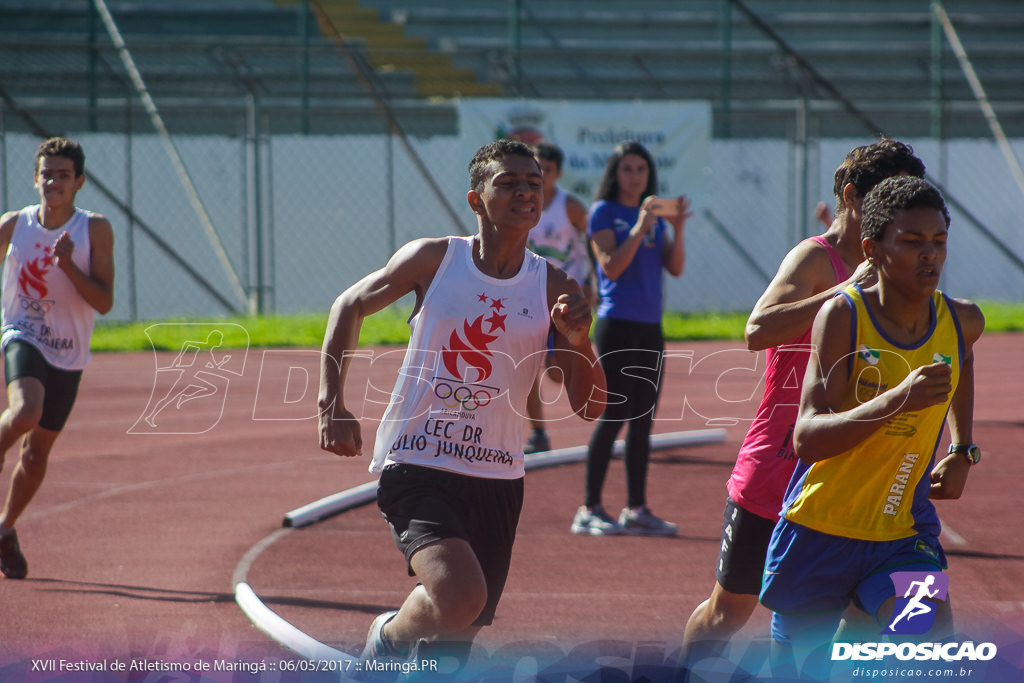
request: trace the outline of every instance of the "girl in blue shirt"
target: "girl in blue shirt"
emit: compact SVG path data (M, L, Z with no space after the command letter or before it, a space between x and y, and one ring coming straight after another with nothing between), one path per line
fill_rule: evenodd
M656 169L649 151L638 142L627 142L617 146L608 161L589 220L588 230L598 267L600 301L594 331L594 339L607 380L609 404L602 415L589 444L584 505L578 509L571 528L574 533L598 535L629 533L652 535L674 535L679 527L654 516L646 505L646 484L650 447L649 439L660 386L664 340L661 327L663 271L681 277L685 259L683 233L691 202L685 197L659 200L655 195L657 184ZM628 494L627 504L616 521L602 506L602 491L612 453L613 444L623 423L628 423L625 462Z

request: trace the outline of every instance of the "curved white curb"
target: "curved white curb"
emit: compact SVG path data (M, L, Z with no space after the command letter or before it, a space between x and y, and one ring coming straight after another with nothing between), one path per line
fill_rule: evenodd
M323 644L300 630L269 609L259 598L247 583L242 582L235 585L235 601L253 623L258 628L278 643L295 653L310 660L336 662L357 660L354 656Z

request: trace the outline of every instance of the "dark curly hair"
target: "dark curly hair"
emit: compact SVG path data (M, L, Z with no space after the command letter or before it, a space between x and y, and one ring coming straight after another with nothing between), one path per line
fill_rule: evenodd
M509 156L521 156L529 158L536 162L536 158L532 149L522 142L506 139L499 139L485 145L478 149L474 155L469 165L469 177L471 190L479 192L489 177L489 167L491 163Z
M882 239L885 229L895 218L896 212L921 208L937 210L943 215L947 229L950 224L950 215L940 192L926 180L905 176L898 176L884 179L868 193L863 202L861 229L862 237L878 241Z
M45 157L63 157L72 160L76 178L81 176L84 172L85 162L85 154L80 144L69 139L61 137L55 137L46 140L39 147L36 154L34 171L38 172L40 160Z
M869 191L885 178L903 174L923 179L925 172L925 167L922 161L915 155L911 146L893 139L884 138L870 145L856 147L848 153L845 159L835 172L834 179L834 192L836 199L836 213L843 213L847 208L843 200L843 190L847 184L852 183L861 197L866 197Z

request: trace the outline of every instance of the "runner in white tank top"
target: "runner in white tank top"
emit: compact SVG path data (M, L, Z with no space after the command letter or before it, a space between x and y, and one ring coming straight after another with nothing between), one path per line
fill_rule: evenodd
M464 663L478 628L491 623L508 573L523 496L522 415L526 393L539 367L549 329L554 333L555 362L565 374L565 389L571 408L586 419L595 419L605 408L605 379L589 342L590 308L576 282L526 249L529 230L537 224L542 208L541 172L530 147L503 139L480 148L470 165L469 206L477 216L478 232L473 238L420 239L403 246L382 269L367 276L341 294L332 307L323 348L319 401L320 448L348 458L362 454L362 437L358 421L346 404L345 379L363 318L415 292L417 300L411 323L413 337L377 439L372 470L381 472L376 499L409 571L420 583L396 610L380 615L371 626L363 659L451 656ZM353 387L356 402L365 395L363 387Z
M517 275L507 279L493 278L481 272L473 262L473 238L454 236L416 314L410 321L412 334L393 397L378 429L371 472L378 474L390 463L408 463L463 473L471 476L509 479L522 477L525 473L521 437L526 395L543 361L550 322L547 301L547 262L529 251ZM519 419L509 420L509 410Z
M6 502L0 512L0 571L6 578L24 578L29 570L13 526L43 482L50 452L73 408L81 375L90 358L89 346L96 312L107 314L113 305L113 231L105 217L75 208L75 198L84 183L84 152L76 142L55 137L39 145L35 160L34 179L41 203L0 216L0 254L4 254L0 315L8 405L0 419L0 466L7 450L24 436L25 445L14 468Z
M48 362L55 367L67 370L83 370L90 359L89 344L94 325L95 309L84 300L68 277L55 266L53 255L54 231L46 228L39 221L40 205L25 207L18 215L3 265L3 287L0 305L2 312L2 346L15 339L22 339L39 349ZM76 208L71 218L61 229L76 244L72 259L83 272L88 272L91 253L89 235L90 213Z

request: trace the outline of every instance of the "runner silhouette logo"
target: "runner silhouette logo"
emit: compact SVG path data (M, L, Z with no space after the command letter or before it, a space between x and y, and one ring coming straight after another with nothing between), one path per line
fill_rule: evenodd
M882 634L918 635L923 634L930 630L934 622L938 603L947 599L949 577L941 572L913 572L891 572L890 577L895 588L896 602L890 622Z

